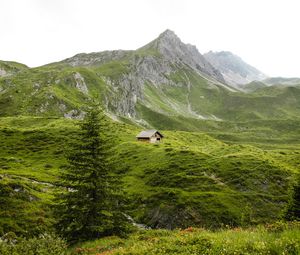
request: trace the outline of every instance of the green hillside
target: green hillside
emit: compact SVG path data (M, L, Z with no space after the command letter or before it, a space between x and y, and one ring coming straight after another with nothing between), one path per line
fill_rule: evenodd
M99 101L104 104L109 112L122 118L128 118L129 113L132 117L131 121L145 125L157 127L156 119L164 118L163 124L165 129L171 129L174 125L176 129L187 130L200 130L195 123L198 119L236 121L287 119L299 119L300 113L299 105L300 91L299 87L268 87L259 89L252 93L233 92L217 84L212 83L193 71L187 69L174 72L167 77L172 84L162 84L158 87L150 82L146 82L140 89L141 96L136 96L136 102L132 99L134 92L120 84L120 79L127 73L128 63L115 61L96 67L72 67L60 64L31 69L26 69L11 76L0 78L0 116L26 115L41 116L69 116L73 117L80 116L81 108L91 100ZM178 123L183 116L186 120L186 128L182 127Z
M20 63L9 61L1 61L0 59L0 77L3 76L10 76L15 74L21 71L28 69L29 68L25 65Z
M264 138L253 146L246 142L230 143L212 137L204 133L162 130L165 138L162 144L146 144L135 141L135 136L141 129L131 125L113 122L113 132L119 139L112 159L121 166L118 171L123 180L129 199L127 213L138 222L154 227L172 228L193 226L218 227L224 224L235 226L274 221L280 217L288 198L288 187L293 181L293 175L299 171L300 161L300 138L292 144L275 144L271 150L270 143L264 145ZM32 235L51 228L52 217L50 207L54 191L61 189L58 175L65 162L63 153L68 142L76 138L76 121L62 118L27 117L1 117L0 134L0 168L2 200L6 206L0 217L1 233L13 231L19 234ZM237 139L243 136L247 137L247 132L242 132Z

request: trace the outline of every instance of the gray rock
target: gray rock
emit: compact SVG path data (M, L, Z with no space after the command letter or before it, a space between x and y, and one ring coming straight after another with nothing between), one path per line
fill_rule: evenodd
M74 109L64 114L65 119L66 118L75 119L82 120L84 117L86 113L82 111L76 110L78 109Z
M74 75L74 80L75 78L76 85L75 85L78 90L85 94L88 94L88 89L84 79L81 75L80 73L76 72Z
M0 77L4 77L8 75L7 71L5 69L1 69L0 67Z

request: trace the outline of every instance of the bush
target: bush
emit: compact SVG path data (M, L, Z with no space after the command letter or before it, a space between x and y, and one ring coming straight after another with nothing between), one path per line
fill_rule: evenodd
M6 235L0 238L0 254L3 255L62 255L66 254L66 245L65 241L55 236L46 234L41 236L29 239L17 239L13 233L9 233L9 235Z

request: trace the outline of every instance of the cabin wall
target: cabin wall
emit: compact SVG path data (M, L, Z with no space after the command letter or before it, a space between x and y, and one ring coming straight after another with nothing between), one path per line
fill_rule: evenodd
M148 138L138 138L138 141L145 142L150 142L150 139Z
M160 135L156 134L154 135L150 138L150 143L157 143L161 142L162 139Z
M150 143L156 143L157 142L157 138L154 136L150 138Z

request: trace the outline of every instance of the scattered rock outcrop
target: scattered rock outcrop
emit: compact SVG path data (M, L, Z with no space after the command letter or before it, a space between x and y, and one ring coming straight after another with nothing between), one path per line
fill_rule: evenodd
M85 94L88 94L88 89L84 79L81 75L80 73L76 72L74 75L74 80L75 78L76 85L75 85L78 90Z

